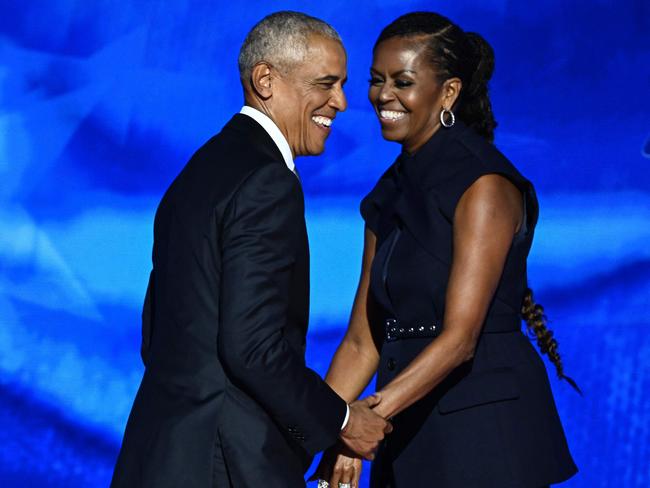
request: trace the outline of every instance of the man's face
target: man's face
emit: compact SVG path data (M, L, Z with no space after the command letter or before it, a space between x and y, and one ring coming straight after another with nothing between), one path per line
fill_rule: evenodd
M343 89L347 76L345 51L340 43L331 39L316 35L309 42L308 53L303 63L296 66L288 73L275 78L273 82L273 117L275 122L286 137L294 157L305 155L317 155L323 152L325 141L331 130L331 125L337 113L346 109L347 104Z

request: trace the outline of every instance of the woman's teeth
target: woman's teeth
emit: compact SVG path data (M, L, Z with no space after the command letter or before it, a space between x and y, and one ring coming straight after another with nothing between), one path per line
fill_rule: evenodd
M394 121L400 120L401 119L406 115L405 112L397 111L385 110L381 110L380 113L380 117L383 119L388 119Z
M312 116L312 121L313 121L317 124L324 127L330 127L332 123L332 119L327 117L321 116Z

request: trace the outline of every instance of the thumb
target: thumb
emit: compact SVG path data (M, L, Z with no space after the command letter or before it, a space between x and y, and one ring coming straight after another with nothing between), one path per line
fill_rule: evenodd
M377 406L381 401L382 397L380 392L375 392L375 393L367 397L363 400L369 408L373 408Z

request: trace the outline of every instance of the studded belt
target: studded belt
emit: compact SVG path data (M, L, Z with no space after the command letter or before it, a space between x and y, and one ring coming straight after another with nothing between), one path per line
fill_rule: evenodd
M396 340L412 338L435 337L439 335L442 331L442 327L438 324L421 322L423 323L412 324L406 325L394 318L388 318L384 320L385 330L385 339L388 343Z

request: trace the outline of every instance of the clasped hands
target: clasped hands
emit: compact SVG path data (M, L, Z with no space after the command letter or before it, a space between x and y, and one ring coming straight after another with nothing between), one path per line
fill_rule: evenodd
M362 458L369 460L374 459L375 453L386 434L392 432L392 424L386 420L373 410L381 401L381 396L378 392L368 397L350 404L350 415L346 427L341 431L338 442L324 453L315 473L311 476L310 480L320 479L329 482L329 487L336 488L340 485L358 487L359 479L361 474Z

